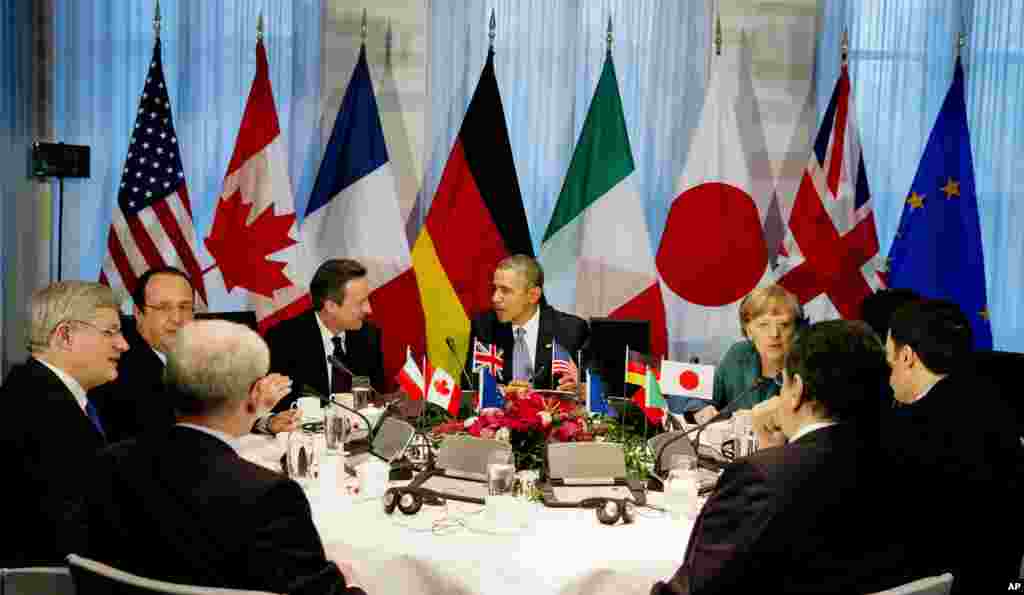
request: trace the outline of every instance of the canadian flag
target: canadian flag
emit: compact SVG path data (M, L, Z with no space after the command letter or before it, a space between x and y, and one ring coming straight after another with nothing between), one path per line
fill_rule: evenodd
M425 390L425 381L422 372L412 356L411 348L407 348L407 355L406 360L403 366L399 371L397 378L398 383L411 400L416 400L423 399Z
M441 368L433 368L428 361L427 366L429 382L427 389L427 401L435 404L445 409L453 416L457 416L461 402L461 389L449 372Z
M212 229L204 244L217 265L207 269L219 268L225 291L230 292L236 288L246 291L249 304L256 313L260 332L311 307L310 296L300 281L298 244L296 239L294 205L287 169L287 159L273 96L265 47L261 38L256 46L256 72L245 108L233 154L224 181L224 188L216 207Z

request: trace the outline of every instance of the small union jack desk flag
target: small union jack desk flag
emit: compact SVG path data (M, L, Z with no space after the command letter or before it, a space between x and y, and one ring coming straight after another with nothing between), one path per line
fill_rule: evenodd
M477 372L484 368L489 369L493 375L498 376L503 369L503 350L499 349L493 344L486 345L474 338L474 347L472 371Z

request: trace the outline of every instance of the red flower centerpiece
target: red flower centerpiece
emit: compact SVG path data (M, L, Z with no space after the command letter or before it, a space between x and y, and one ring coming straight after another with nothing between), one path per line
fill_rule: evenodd
M595 436L585 411L572 400L560 398L526 388L508 387L505 392L505 403L503 408L485 408L475 417L471 417L463 422L453 421L443 423L433 428L433 434L438 437L448 434L468 433L473 436L508 441L516 453L517 469L541 469L545 445L550 442L590 441Z

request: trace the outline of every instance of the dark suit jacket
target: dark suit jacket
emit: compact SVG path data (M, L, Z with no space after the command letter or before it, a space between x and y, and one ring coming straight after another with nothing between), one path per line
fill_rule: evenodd
M163 379L164 363L137 331L133 319L122 320L122 329L130 349L121 356L118 365L118 377L114 381L93 389L88 396L95 401L100 413L108 441L112 443L137 436L144 432L157 430L162 431L175 423L174 403L170 394L164 388Z
M534 367L536 373L535 386L542 389L552 388L551 371L552 342L556 339L562 347L566 348L575 361L589 337L589 327L583 319L577 316L559 311L546 304L541 304ZM472 371L473 344L474 338L479 340L486 345L493 344L503 351L504 365L502 372L497 379L499 383L507 383L512 381L512 357L514 350L514 337L511 323L501 323L492 309L474 318L471 325L470 346L465 369Z
M327 560L303 490L292 480L240 458L233 449L219 439L188 427L174 426L164 431L114 445L97 456L93 486L87 493L86 507L89 529L86 556L145 577L188 584L302 594L361 593L360 589L345 589L345 581L336 565Z
M0 541L0 564L6 567L61 564L66 555L76 550L81 541L80 491L90 478L88 463L94 453L105 444L104 438L94 426L61 379L39 361L31 359L12 369L0 389L0 400L8 423L0 435L0 455L3 459L5 505L11 522Z
M308 385L324 396L331 394L326 363L326 355L318 324L313 309L299 315L277 324L267 332L266 338L271 354L271 371L289 376L293 382L293 391L279 402L274 411L285 411L297 397L302 385ZM369 377L372 385L376 390L383 392L388 388L384 370L380 330L367 320L359 331L345 331L345 357L342 362L355 375Z
M1024 475L1024 453L1013 412L981 379L952 375L941 380L921 399L911 404L894 408L882 427L892 493L899 494L901 515L912 524L908 534L918 537L913 547L922 561L932 565L931 573L952 572L955 578L954 593L970 594L1005 591L1007 582L1017 579L1024 548L1024 524L1021 520L1022 482Z
M682 566L669 583L656 583L652 594L690 593L697 594L773 593L862 594L888 588L919 577L904 562L899 528L883 526L876 513L884 501L883 488L873 476L873 462L878 457L863 442L857 427L843 424L816 430L785 446L766 449L728 465L696 521Z

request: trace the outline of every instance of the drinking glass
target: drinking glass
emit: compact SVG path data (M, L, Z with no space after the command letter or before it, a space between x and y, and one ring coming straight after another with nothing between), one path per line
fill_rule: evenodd
M324 408L326 454L329 456L338 455L346 456L345 446L352 432L352 422L344 410L333 403Z
M304 488L309 488L319 475L319 463L318 442L316 433L303 429L298 429L291 432L288 439L287 461L288 465L288 475Z
M674 519L680 519L693 516L696 510L699 486L696 457L688 454L672 454L669 460L669 470L664 493L665 504Z

